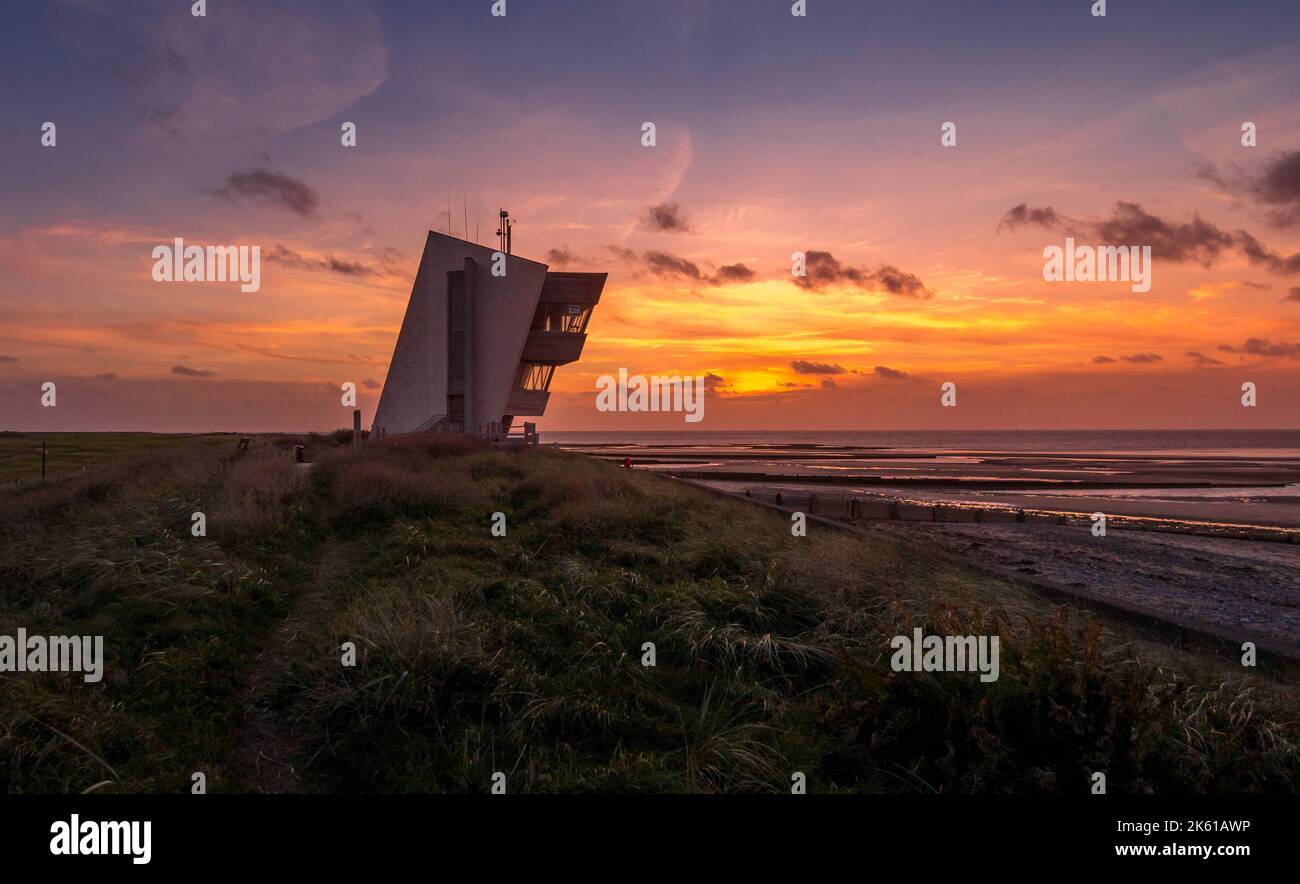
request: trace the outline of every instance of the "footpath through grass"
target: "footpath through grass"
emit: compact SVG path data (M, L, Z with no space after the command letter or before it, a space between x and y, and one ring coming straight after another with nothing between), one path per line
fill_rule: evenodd
M367 446L360 455L320 445L315 469L303 477L280 447L264 446L241 458L213 450L160 455L136 467L0 499L0 632L104 633L109 673L100 686L66 675L0 675L0 787L8 791L183 791L193 771L205 771L212 790L240 790L250 782L236 725L247 713L242 685L284 615L313 604L272 700L276 715L296 750L299 787L319 791L486 792L496 771L505 774L509 791L789 791L792 773L805 773L810 791L1087 793L1096 770L1116 792L1295 791L1300 785L1300 715L1290 673L1172 651L1087 613L975 574L922 540L866 539L815 526L797 539L781 515L584 457L550 451L494 452L446 437L405 437ZM889 640L916 627L928 634L1000 636L1000 678L985 684L974 673L894 673ZM190 514L207 513L208 537L190 537ZM506 536L492 536L493 512L505 513ZM340 647L352 642L357 665L342 666ZM644 666L649 642L657 665Z

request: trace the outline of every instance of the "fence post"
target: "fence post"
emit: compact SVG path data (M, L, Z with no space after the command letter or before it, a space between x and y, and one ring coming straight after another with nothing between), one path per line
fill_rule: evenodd
M361 434L361 409L355 409L353 413L353 426L352 449L355 454L359 449Z

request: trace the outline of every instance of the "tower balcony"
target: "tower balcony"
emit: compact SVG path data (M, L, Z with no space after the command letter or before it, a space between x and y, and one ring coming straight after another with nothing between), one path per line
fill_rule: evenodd
M557 365L570 363L579 360L587 336L585 333L532 329L527 337L521 360L524 362Z
M506 403L504 414L512 416L540 416L544 414L549 398L549 392L542 390L521 390L517 389L511 391Z

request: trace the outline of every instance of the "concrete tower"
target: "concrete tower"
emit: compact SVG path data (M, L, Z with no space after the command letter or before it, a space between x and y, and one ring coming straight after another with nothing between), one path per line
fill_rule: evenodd
M550 273L546 265L505 253L503 277L492 275L495 250L430 230L373 423L376 432L393 434L432 430L478 434L507 433L514 418L543 415L555 367L578 360L585 342L587 325L605 284L606 273Z

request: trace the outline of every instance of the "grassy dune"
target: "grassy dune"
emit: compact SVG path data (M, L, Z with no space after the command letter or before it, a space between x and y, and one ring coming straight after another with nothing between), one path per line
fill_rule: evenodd
M201 770L214 791L267 789L267 768L292 766L291 788L309 791L485 792L495 771L506 773L509 791L788 792L792 772L806 773L809 791L1087 793L1092 771L1105 771L1110 792L1293 791L1300 787L1300 713L1293 672L1267 664L1252 672L1228 656L1168 648L1128 627L974 573L921 540L869 539L811 525L809 538L793 538L783 516L576 455L542 451L500 454L452 438L405 438L370 446L360 456L315 439L316 468L304 475L291 464L284 439L236 458L228 446L149 454L144 461L0 496L0 632L104 633L109 660L103 685L64 675L0 675L0 787L8 791L183 791ZM892 673L888 640L917 626L936 634L999 634L1002 677L986 685L971 673ZM208 537L190 536L191 512L207 514ZM340 665L344 642L357 645L357 666ZM506 514L507 536L489 532L494 511ZM655 643L657 666L641 665L645 642Z

